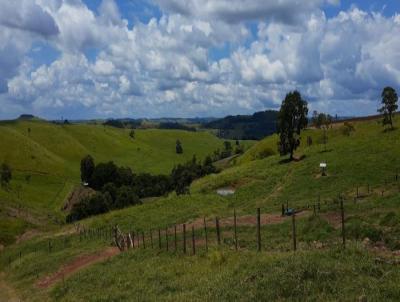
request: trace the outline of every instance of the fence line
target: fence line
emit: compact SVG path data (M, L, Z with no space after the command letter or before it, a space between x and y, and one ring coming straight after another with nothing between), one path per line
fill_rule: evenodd
M307 204L297 208L293 213L292 218L292 231L293 251L298 250L298 245L296 231L296 213L313 208L313 214L317 215L322 209L339 211L341 223L341 245L346 249L345 214L345 198L340 193L338 197L329 200L325 199L323 204L320 193L316 202ZM78 242L94 240L101 240L108 241L117 238L115 226L104 226L97 228L88 228L78 225L77 230L77 238ZM141 248L146 249L146 237L144 231L140 232L131 231L122 236L123 240L117 246L122 250L130 248L135 249ZM361 198L369 196L377 191L384 197L386 187L389 186L393 187L393 183L385 179L384 184L373 187L368 183L363 186L359 185L355 186L353 202L356 203ZM71 240L64 237L61 243L56 246L57 240L48 239L46 249L48 254L54 253L57 249L65 249L69 244L71 247ZM261 232L261 209L257 207L256 214L256 235L257 251L262 251ZM239 250L239 243L237 229L237 219L236 208L233 211L233 242L235 251ZM196 228L192 224L191 237L191 254L195 256L199 244L196 240ZM203 217L203 231L205 247L207 253L209 249L209 232L206 219L207 218ZM217 246L221 246L221 230L220 219L217 215L215 218L215 227ZM187 254L187 246L186 223L182 224L182 248L183 254ZM177 225L174 223L174 247L173 251L178 253L178 236ZM166 251L171 251L169 237L169 227L165 228L165 245ZM287 215L289 210L289 201L281 205L282 216ZM162 250L162 246L161 229L158 229L158 244L159 250ZM150 248L154 249L153 238L153 233L151 229L149 232ZM15 257L21 262L23 253L20 249ZM396 173L394 179L396 184L399 180L399 174ZM7 260L10 266L12 262L12 257L10 255ZM39 251L36 245L34 249L35 254ZM197 235L197 240L202 239ZM346 202L351 202L348 198ZM398 188L400 193L400 184Z

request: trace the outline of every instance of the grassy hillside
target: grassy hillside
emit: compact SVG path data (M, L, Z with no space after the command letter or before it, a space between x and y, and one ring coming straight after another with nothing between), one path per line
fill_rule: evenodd
M58 125L38 120L33 121L13 121L0 123L0 162L6 162L11 166L14 174L10 189L6 190L0 188L0 215L2 219L0 225L0 242L7 243L12 241L14 235L35 224L43 225L40 220L57 222L61 223L64 219L60 209L66 196L74 186L80 182L79 167L81 158L87 154L91 154L97 163L112 160L119 165L128 166L132 168L134 172L147 172L155 174L168 174L174 165L190 160L194 154L201 160L215 150L223 147L223 141L206 132L191 132L175 130L135 130L134 140L129 135L129 130L120 129L98 125L77 124L67 125ZM182 143L184 154L178 155L175 151L175 143L178 138Z
M103 251L110 246L110 239L95 237L87 241L72 233L72 226L56 230L47 237L40 236L26 242L6 248L0 260L7 277L5 281L23 298L34 301L163 300L167 301L234 300L270 300L353 301L367 297L369 301L396 301L400 295L398 284L400 280L398 267L400 243L400 219L399 196L400 180L394 180L400 166L400 131L383 132L381 126L374 121L355 123L355 131L349 136L344 135L339 127L329 130L326 150L322 144L322 130L308 130L303 135L312 137L313 145L300 147L295 156L301 160L289 163L276 154L260 159L254 155L266 148L276 146L276 138L268 138L253 147L237 161L237 165L217 175L210 175L192 184L190 195L159 198L139 206L116 211L82 221L87 228L109 227L117 223L123 231L146 232L147 240L151 229L155 237L159 228L163 229L186 222L189 233L193 224L198 244L196 256L183 256L181 232L178 252L166 252L166 239L162 237L162 251L149 249L149 240L146 247L120 254L104 262L91 265L78 273L67 276L63 283L61 277L51 288L41 288L36 284L80 256ZM261 254L256 252L254 224L242 223L238 226L240 252L234 252L232 223L222 224L222 246L216 247L216 232L213 221L216 215L228 222L235 208L239 219L246 221L255 215L256 207L260 207L266 222L261 228L262 246ZM312 211L306 211L297 217L298 252L292 253L291 219L279 217L281 204L288 202L290 207L298 208L318 202L318 195L322 206L317 216L312 215ZM340 193L345 197L347 249L342 250L339 208L336 202ZM203 229L197 225L205 216L209 225L210 251L205 253ZM235 195L224 197L217 195L216 188L229 187L236 189ZM319 164L322 160L328 163L328 176L320 177ZM357 185L364 196L369 184L370 194L354 201ZM50 238L54 249L50 254L46 249ZM277 219L276 223L268 223L268 219ZM173 236L170 231L170 250ZM190 251L190 232L188 242Z

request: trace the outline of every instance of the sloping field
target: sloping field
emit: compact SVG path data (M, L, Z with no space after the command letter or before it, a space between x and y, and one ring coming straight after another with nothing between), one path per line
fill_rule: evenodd
M193 132L174 130L160 130L156 129L136 130L134 140L129 135L129 130L120 129L98 125L77 124L67 125L58 125L44 121L35 120L31 121L13 121L0 123L0 163L5 162L9 164L13 171L13 179L9 189L0 189L0 215L2 219L0 223L0 242L8 243L14 241L14 234L20 234L27 228L36 224L26 217L31 216L38 220L36 225L42 225L39 221L62 223L64 219L60 209L66 197L71 190L80 180L79 173L80 161L83 156L90 154L99 162L112 160L119 165L128 166L135 172L146 172L154 174L168 174L174 165L188 161L195 154L199 160L223 147L223 141L207 132ZM178 138L182 143L184 154L178 155L175 151L175 143Z

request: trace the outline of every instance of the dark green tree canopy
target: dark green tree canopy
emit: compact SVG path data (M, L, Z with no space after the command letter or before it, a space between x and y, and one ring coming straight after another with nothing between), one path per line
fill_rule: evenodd
M178 154L182 154L183 152L183 148L181 143L179 139L176 141L176 153Z
M0 177L1 185L4 187L8 185L12 178L12 171L9 165L5 163L4 162L1 166L0 173Z
M381 96L382 98L382 102L381 100L382 107L377 111L383 114L383 126L389 125L393 130L393 114L397 111L398 107L397 103L398 101L398 96L396 90L391 87L385 87L382 92Z
M278 116L278 121L277 128L280 139L278 143L278 149L281 155L285 155L290 154L290 160L292 160L294 151L300 144L300 136L301 130L305 128L309 122L307 117L308 113L307 102L302 99L301 95L298 91L294 91L287 94L284 101L282 103Z
M95 167L94 159L89 155L86 155L81 161L80 168L81 174L81 178L82 182L84 182L88 183L94 171Z

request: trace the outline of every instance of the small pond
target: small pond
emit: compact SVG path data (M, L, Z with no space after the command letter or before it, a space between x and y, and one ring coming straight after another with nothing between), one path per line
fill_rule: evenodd
M235 189L233 188L218 188L220 189L216 189L218 190L216 191L218 195L225 196L233 195L235 193Z

